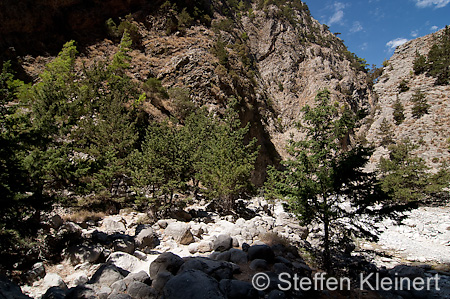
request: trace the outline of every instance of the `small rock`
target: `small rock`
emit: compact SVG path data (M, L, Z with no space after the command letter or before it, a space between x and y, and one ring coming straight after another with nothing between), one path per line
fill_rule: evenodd
M197 243L191 243L190 245L189 243L188 250L191 254L194 254L198 252L198 248L199 244Z
M258 293L253 287L251 283L237 280L224 279L220 281L220 289L225 295L229 299L239 299L244 298L255 299L259 298Z
M253 245L255 246L251 246L248 250L248 257L250 261L256 259L263 259L270 263L274 261L275 256L273 251L269 246L265 245Z
M138 232L135 238L135 241L137 248L142 249L151 249L158 245L158 239L155 233L151 227L148 227L143 229Z
M127 253L123 252L113 252L108 258L106 262L109 264L113 265L127 271L132 273L134 272L138 272L144 270L145 272L147 265L147 264L136 257Z
M262 259L255 259L250 263L249 268L252 270L260 272L268 270L269 268L266 260Z
M156 297L156 293L151 287L144 283L137 281L133 281L128 285L127 292L132 298L137 299L144 299Z
M203 240L199 242L198 247L198 252L203 253L207 252L211 252L213 250L213 246L214 246L213 242L208 240Z
M60 276L56 273L47 273L44 278L43 281L43 287L47 289L53 287L58 287L62 289L67 289L67 285L66 284Z

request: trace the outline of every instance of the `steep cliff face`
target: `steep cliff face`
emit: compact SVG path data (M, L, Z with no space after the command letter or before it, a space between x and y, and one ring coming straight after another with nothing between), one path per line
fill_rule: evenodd
M450 85L435 85L436 79L425 74L415 75L413 68L416 52L423 55L427 55L431 47L444 31L418 38L398 47L393 55L384 68L383 73L374 86L374 90L378 97L376 108L368 123L367 139L378 146L372 160L374 162L387 153L386 146L380 146L383 135L380 131L384 118L390 126L393 142L408 139L419 147L416 151L417 155L425 160L429 166L438 169L441 163L450 159L449 147L450 117ZM420 117L415 117L412 112L414 104L412 100L415 93L421 92L430 106L427 113ZM405 119L398 126L395 122L393 115L395 102L398 98L403 107Z
M291 134L296 132L294 125L300 118L300 110L306 104L313 104L317 90L327 87L331 92L333 101L349 104L355 111L369 106L372 101L371 86L366 82L367 75L357 58L348 51L341 40L329 32L328 28L312 18L305 4L287 1L278 5L264 5L259 1L249 3L244 10L236 11L225 1L212 1L212 23L191 20L175 30L169 30L173 20L180 22L181 7L161 6L157 3L153 3L154 10L144 6L133 14L133 23L142 38L139 47L131 53L132 59L130 73L136 80L144 81L151 77L158 78L166 89L182 88L189 91L190 99L199 106L207 106L211 111L222 112L230 97L236 98L241 104L240 116L244 124L250 123L250 136L258 139L261 149L254 178L255 183L262 183L265 166L286 156L285 145ZM80 62L107 57L116 51L117 44L106 38L101 38L82 48ZM155 117L162 117L173 112L174 108L173 98L145 102L147 111ZM26 56L24 68L34 79L47 58ZM53 9L57 11L70 11L70 16L82 13L76 9L76 0ZM103 12L101 20L108 15L114 17L125 9L121 3L117 7ZM128 2L130 9L123 16L139 6L139 0ZM100 2L92 6L94 11L86 11L88 16L105 5ZM80 24L73 27L74 32L87 28ZM11 33L14 27L11 23L8 27ZM99 20L94 26L100 26Z

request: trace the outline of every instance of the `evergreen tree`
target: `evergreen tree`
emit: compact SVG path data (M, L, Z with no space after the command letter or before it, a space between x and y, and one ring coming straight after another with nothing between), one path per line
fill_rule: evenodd
M276 192L288 199L290 208L296 213L303 224L308 224L315 221L323 224L324 232L323 244L324 248L324 262L327 270L331 270L330 241L330 226L343 217L350 217L354 219L363 214L374 214L376 209L368 208L384 198L374 174L361 171L368 161L372 151L360 145L356 145L350 148L343 146L342 140L346 139L356 124L356 119L346 109L340 116L338 107L330 104L329 98L330 94L328 90L320 90L316 97L316 107L304 106L303 111L303 123L298 125L299 129L306 134L306 139L299 141L290 140L288 151L292 158L286 161L284 165L286 169L270 181L277 183L271 185L276 188ZM347 201L351 203L351 211L344 209L342 204Z
M383 118L379 128L379 135L381 138L380 145L385 147L393 143L393 141L394 143L392 130L393 130L392 126L389 121L385 118Z
M390 149L389 158L380 158L379 166L382 176L382 189L389 194L395 202L405 203L417 201L424 198L427 194L426 190L427 190L429 183L429 179L428 168L422 158L412 156L412 151L418 147L414 145L408 140L404 140L396 145L392 145L388 148Z
M213 126L208 139L205 144L204 151L200 160L196 163L197 177L207 189L210 197L218 200L225 211L232 211L234 208L234 203L237 196L248 190L251 186L250 179L258 153L258 147L256 147L256 139L251 140L248 144L245 144L245 138L249 129L249 125L242 127L237 113L234 109L237 102L233 101L227 110L223 119L217 119Z
M404 108L398 96L398 94L395 103L394 101L393 109L394 109L393 113L393 117L396 125L400 125L405 119L404 110Z
M420 91L421 90L416 90L411 99L412 103L413 101L412 113L415 118L419 118L428 113L428 110L430 106L427 102L425 94Z

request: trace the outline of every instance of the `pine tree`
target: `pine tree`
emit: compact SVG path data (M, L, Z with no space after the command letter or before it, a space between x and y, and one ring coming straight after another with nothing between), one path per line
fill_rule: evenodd
M414 145L408 140L404 140L396 145L392 145L388 148L390 149L389 158L380 158L379 166L382 176L382 189L389 194L395 202L405 203L417 201L424 198L427 194L426 190L429 183L429 179L428 168L422 158L412 156L412 151L418 147Z
M394 142L393 137L393 132L392 134L393 129L392 126L389 121L385 118L383 118L379 128L379 135L381 138L380 145L385 147L393 143Z
M416 90L411 99L412 103L413 101L412 113L415 118L419 118L428 113L428 110L430 106L427 102L425 94L420 91L421 90Z
M356 127L356 118L346 109L340 114L337 106L330 104L329 98L330 94L328 90L320 90L316 97L316 106L313 108L307 105L303 109L303 121L298 126L300 130L306 134L306 139L299 141L290 140L288 150L292 158L284 163L286 170L278 174L278 178L271 181L280 181L275 184L271 184L279 194L287 198L290 208L296 213L303 224L308 224L314 221L323 224L324 234L323 242L324 250L324 261L326 269L331 271L330 238L330 226L343 217L350 217L355 219L360 215L367 213L371 214L375 211L368 208L376 202L381 201L385 198L373 173L367 173L361 170L368 161L372 150L361 145L345 146L342 140L348 138L348 134ZM342 203L349 201L353 210L349 212L343 208Z
M404 110L404 108L398 96L398 94L395 103L394 101L393 109L394 109L393 113L393 117L396 125L400 125L405 119Z

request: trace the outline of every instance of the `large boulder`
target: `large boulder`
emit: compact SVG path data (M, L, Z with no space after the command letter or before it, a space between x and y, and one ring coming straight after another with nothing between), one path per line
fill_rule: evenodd
M163 292L164 299L177 299L181 298L186 299L224 299L226 298L219 288L219 283L213 278L198 270L188 270L170 279L165 285Z
M63 255L65 259L69 260L72 265L75 265L85 263L85 262L94 263L98 260L104 250L101 246L92 244L80 244L78 245L72 246L66 249Z
M189 270L199 270L216 279L219 281L222 279L228 279L232 278L235 269L231 263L222 261L217 261L202 257L192 257L190 258L186 258L185 262L180 268L179 273Z
M142 250L151 249L158 245L158 239L154 231L151 227L147 227L142 229L138 232L137 230L135 238L135 243L137 248Z
M106 286L110 287L113 283L126 277L129 273L129 272L118 267L112 264L103 264L94 274L90 280L89 282L90 284L94 284Z
M193 242L194 242L194 238L190 230L190 228L189 224L181 222L174 222L169 224L168 225L164 232L166 235L171 237L178 243L183 245L187 245Z
M170 252L165 252L160 255L150 264L149 271L150 277L151 279L155 279L160 272L167 271L173 274L176 274L184 262L182 258Z
M270 263L274 262L275 255L272 249L267 245L253 245L255 246L250 246L248 249L248 259L251 261L255 259L263 259Z
M148 264L145 262L134 256L124 252L113 252L108 258L106 262L127 271L132 273L136 273L142 271L146 271L147 269Z
M116 217L115 218L111 217L109 217L104 219L102 225L101 230L108 234L117 234L117 233L121 234L125 233L126 229L126 223L121 217L120 219Z
M220 234L214 241L214 245L213 249L216 251L225 251L231 248L232 246L232 239L229 235L225 234Z
M129 294L132 298L137 299L157 298L157 295L155 291L148 285L142 282L138 281L133 281L128 285L127 290L127 294Z
M56 273L47 273L44 278L43 281L43 287L47 289L51 288L52 287L57 287L63 289L67 289L67 285L66 284L60 276Z
M19 286L14 283L6 278L7 277L0 276L0 298L11 299L30 299L30 297L26 295L23 294Z
M220 280L220 290L225 294L228 299L239 299L243 298L250 299L255 299L259 298L258 291L254 289L251 283L243 281L226 279Z

